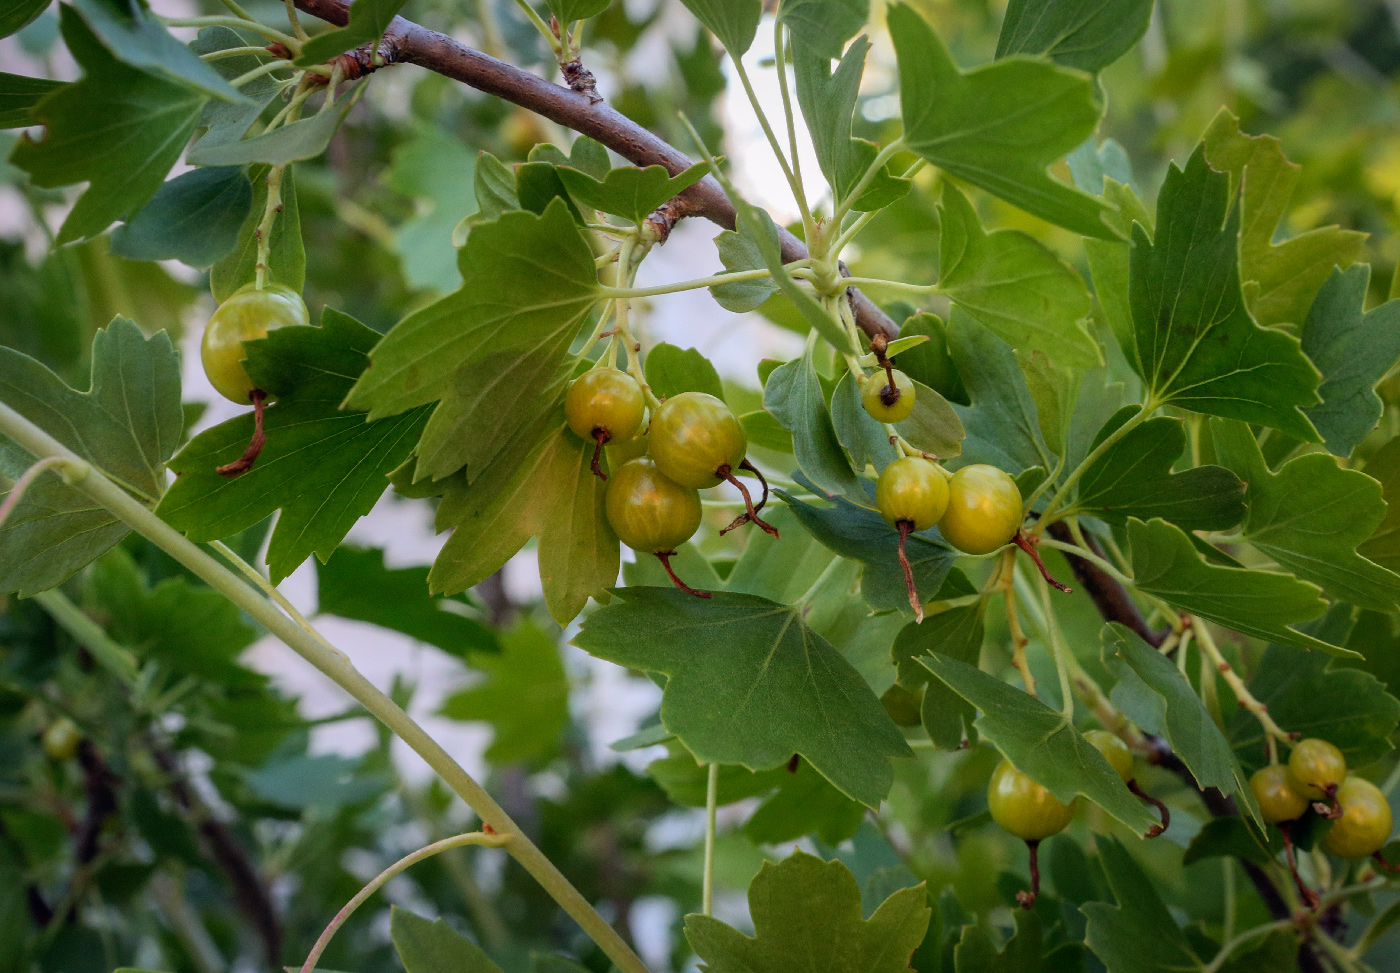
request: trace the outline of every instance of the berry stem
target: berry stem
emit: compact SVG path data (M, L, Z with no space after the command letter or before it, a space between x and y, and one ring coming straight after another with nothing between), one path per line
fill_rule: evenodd
M701 598L708 599L712 598L712 592L698 590L688 585L677 576L670 562L670 558L677 553L673 550L655 552L655 556L659 559L673 583L677 588L691 595Z
M1315 910L1319 903L1318 894L1312 889L1306 886L1302 880L1297 869L1289 825L1286 821L1279 825L1283 841L1286 861L1296 887L1305 905L1311 910Z
M1376 851L1371 856L1376 865L1387 872L1394 873L1400 872L1400 864L1392 864L1385 859L1380 851Z
M923 606L917 590L911 566L906 553L906 542L909 535L914 529L914 523L907 519L902 519L897 522L897 528L899 533L898 556L902 568L910 605L914 610L916 622L922 622L924 615Z
M1291 746L1296 736L1282 729L1267 711L1267 707L1252 694L1239 675L1224 658L1204 622L1192 615L1189 623L1202 652L1225 680L1240 706L1249 711L1260 723L1267 735Z
M758 516L758 512L766 501L768 493L766 481L763 482L764 490L763 500L755 507L749 492L745 486L732 472L727 464L716 470L716 474L739 490L744 500L746 512L735 519L732 523L722 530L722 535L750 521L775 538L779 537L778 530ZM746 459L740 466L758 472Z
M1127 782L1128 789L1142 800L1154 806L1158 811L1161 817L1161 824L1152 826L1143 837L1154 838L1163 834L1170 825L1170 812L1167 806L1160 800L1142 790L1136 779L1132 779Z
M1025 843L1028 849L1029 857L1030 889L1017 892L1016 899L1021 908L1028 910L1033 906L1038 896L1040 885L1040 873L1038 861L1038 852L1039 840L1026 840Z
M606 482L608 478L607 474L602 471L600 464L604 445L612 439L609 431L601 427L597 427L591 432L596 445L592 457L590 467L593 474Z
M1014 544L1026 553L1032 559L1044 580L1051 586L1064 593L1072 593L1073 589L1066 585L1057 581L1049 572L1036 548L1036 542L1027 536L1023 530L1018 530L1013 540Z
M264 424L264 413L266 393L256 388L251 391L249 396L254 408L254 431L242 456L237 460L217 468L216 472L221 476L232 479L242 475L250 470L256 461L265 445L266 439Z

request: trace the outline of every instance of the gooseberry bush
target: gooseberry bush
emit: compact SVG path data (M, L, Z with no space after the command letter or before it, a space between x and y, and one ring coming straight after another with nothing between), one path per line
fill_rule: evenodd
M1362 260L1395 259L1394 240L1321 222L1384 228L1393 197L1387 88L1304 61L1298 39L1324 36L1381 78L1400 65L1395 29L1379 3L1303 17L1191 0L867 5L863 0L687 0L645 11L605 0L518 0L518 10L385 0L147 6L142 0L8 0L0 19L17 70L0 73L0 120L16 133L3 176L33 238L6 251L0 417L0 971L601 971L918 973L1395 970L1400 848L1391 844L1400 649L1400 388L1400 289ZM415 686L377 686L314 624L329 615L391 630L440 651L464 677L442 714L492 727L482 780L408 714ZM721 372L698 350L658 339L654 298L703 289L746 336L785 334L792 352ZM590 740L577 706L583 652L655 691L659 708L630 737ZM381 502L430 510L444 542L432 566L400 567L347 536ZM347 709L314 721L244 654L261 633L283 642L339 687ZM717 99L728 86L783 176L790 226L746 195ZM1345 143L1309 182L1272 135L1249 135L1234 112ZM219 423L182 398L181 353L195 348L208 385L242 412ZM352 721L378 728L358 760L311 748L312 728ZM679 248L710 276L639 284L646 262ZM310 620L278 585L313 563L319 617ZM506 564L537 566L541 604L507 594ZM680 83L637 53L661 32ZM427 786L397 773L405 747L433 771Z

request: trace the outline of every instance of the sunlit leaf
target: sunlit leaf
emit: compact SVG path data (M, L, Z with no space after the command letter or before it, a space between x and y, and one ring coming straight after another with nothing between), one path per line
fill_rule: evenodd
M996 52L997 59L1017 54L1043 55L1062 65L1097 72L1122 57L1146 32L1152 9L1151 0L1012 0L1007 6Z

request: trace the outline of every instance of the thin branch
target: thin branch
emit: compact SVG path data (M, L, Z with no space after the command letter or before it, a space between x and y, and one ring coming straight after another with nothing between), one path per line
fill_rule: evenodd
M638 166L661 165L675 175L692 165L690 158L654 134L630 120L604 102L594 104L588 96L549 81L473 49L445 35L397 17L387 29L378 50L385 63L412 63L527 109L596 140ZM680 195L692 215L701 215L725 229L735 229L736 208L713 176L709 176ZM869 335L897 336L899 327L863 293L853 290L849 294L858 324ZM343 0L295 0L298 9L340 27L348 23L349 4ZM785 263L810 257L806 244L780 227L780 249Z

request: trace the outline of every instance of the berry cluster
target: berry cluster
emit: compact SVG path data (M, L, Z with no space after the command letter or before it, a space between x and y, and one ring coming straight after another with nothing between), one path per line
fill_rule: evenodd
M724 402L708 393L689 391L670 397L654 408L644 443L649 454L626 460L609 478L600 465L604 446L633 439L642 427L645 410L644 390L629 373L601 364L574 380L565 397L565 418L572 432L596 443L592 465L595 474L607 481L606 510L609 523L621 541L638 552L656 555L678 588L705 599L711 594L691 588L677 577L668 559L699 529L702 508L698 491L729 482L741 491L746 509L725 531L751 521L775 537L779 532L758 515L768 497L767 483L747 458L747 438L741 424ZM763 496L756 504L736 474L740 469L754 473L763 485Z

